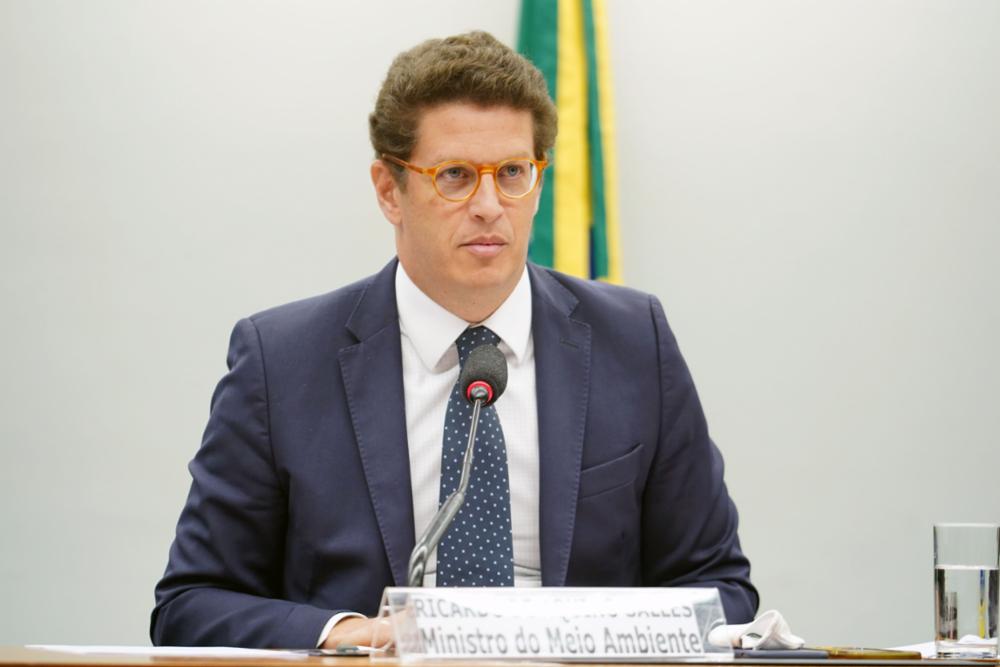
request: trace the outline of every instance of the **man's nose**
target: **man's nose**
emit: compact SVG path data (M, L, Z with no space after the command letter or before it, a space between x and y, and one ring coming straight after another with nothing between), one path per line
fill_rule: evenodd
M500 200L501 195L497 189L494 175L490 173L483 173L477 190L470 201L470 211L473 216L485 222L491 222L498 218L503 212L503 206Z

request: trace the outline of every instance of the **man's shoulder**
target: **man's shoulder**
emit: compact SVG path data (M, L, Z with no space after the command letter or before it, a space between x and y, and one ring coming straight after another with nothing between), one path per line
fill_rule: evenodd
M249 319L259 326L284 322L309 321L319 318L347 319L352 311L354 306L374 277L369 276L355 282L328 292L300 299L271 307L250 315Z
M586 320L592 319L649 317L656 298L651 294L632 288L600 281L578 278L549 268L532 265L533 273L541 284L537 286L536 293L541 295L568 309L574 317Z
M395 307L392 277L395 266L394 260L379 272L329 292L272 307L249 316L250 320L262 335L303 340L316 335L334 337L347 334L347 329L361 302L371 294L371 305L384 311L389 321L391 317L390 311Z
M555 304L555 309L570 319L586 325L589 329L593 345L605 355L614 357L627 356L640 359L665 342L676 344L659 300L653 295L633 288L570 276L554 270L532 265L532 274L536 284L534 296Z

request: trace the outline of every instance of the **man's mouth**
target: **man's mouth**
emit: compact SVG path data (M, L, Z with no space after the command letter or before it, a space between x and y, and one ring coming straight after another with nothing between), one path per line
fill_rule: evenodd
M477 256L486 258L495 256L501 252L507 243L501 239L489 238L474 239L466 243L462 246Z

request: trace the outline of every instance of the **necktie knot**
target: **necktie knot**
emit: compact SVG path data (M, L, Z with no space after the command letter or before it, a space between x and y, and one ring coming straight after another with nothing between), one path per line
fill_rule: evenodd
M469 327L460 335L456 341L456 345L458 350L460 366L464 366L465 362L472 350L484 344L490 344L496 346L500 340L499 336L489 328L483 326Z

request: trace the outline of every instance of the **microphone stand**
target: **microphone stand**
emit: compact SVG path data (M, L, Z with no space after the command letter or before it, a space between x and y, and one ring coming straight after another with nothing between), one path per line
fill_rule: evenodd
M430 555L437 547L444 534L465 502L465 496L470 480L474 454L474 445L481 405L488 395L485 389L479 387L470 389L474 399L472 420L459 483L457 488L446 498L412 551L408 569L408 587L422 587L426 563Z

